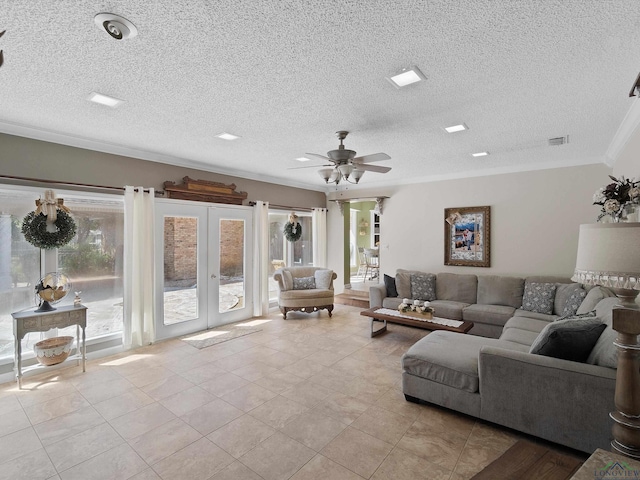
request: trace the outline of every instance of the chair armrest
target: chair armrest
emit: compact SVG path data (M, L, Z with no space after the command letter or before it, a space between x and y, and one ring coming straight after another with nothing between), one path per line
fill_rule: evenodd
M333 282L336 278L337 280L337 273L335 272L334 271L330 281L329 290L334 290L334 287Z
M278 287L280 291L285 291L284 282L282 274L283 273L279 270L280 271L276 271L273 275L274 280L277 282Z
M382 284L378 284L370 287L369 290L369 298L370 308L382 307L383 301L387 294L386 290L386 286Z

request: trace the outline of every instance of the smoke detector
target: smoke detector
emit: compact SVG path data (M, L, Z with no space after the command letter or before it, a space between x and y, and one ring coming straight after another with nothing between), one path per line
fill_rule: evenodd
M137 28L128 20L118 15L110 13L99 13L93 18L98 28L102 29L112 37L117 40L132 38L137 35Z

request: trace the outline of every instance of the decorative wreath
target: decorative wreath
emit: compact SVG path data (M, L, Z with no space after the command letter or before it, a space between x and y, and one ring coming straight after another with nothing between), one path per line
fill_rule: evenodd
M292 212L289 217L289 222L285 223L284 229L283 233L284 233L286 239L290 242L294 242L299 240L302 234L302 228L300 224L297 220L298 216Z
M47 249L59 248L69 243L76 233L77 228L75 222L71 216L63 210L57 210L57 219L52 223L56 226L57 232L47 232L47 216L36 211L31 212L24 217L21 230L27 241L38 248Z

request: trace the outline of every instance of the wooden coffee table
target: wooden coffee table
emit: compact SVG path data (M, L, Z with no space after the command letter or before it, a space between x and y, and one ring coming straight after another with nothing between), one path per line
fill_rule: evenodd
M444 320L450 321L451 320L437 317L433 317L432 321L424 321L411 318L390 315L377 311L384 309L381 307L371 309L361 311L360 314L371 318L371 337L374 337L386 331L388 322L410 326L430 330L443 330L461 333L467 333L473 326L473 322L465 321L459 326L452 326L439 324L433 321ZM375 320L384 322L384 326L374 332L374 324Z

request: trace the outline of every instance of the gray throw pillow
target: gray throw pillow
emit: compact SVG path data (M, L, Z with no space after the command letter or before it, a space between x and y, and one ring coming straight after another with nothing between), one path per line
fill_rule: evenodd
M572 319L553 322L545 326L531 346L529 353L536 354L578 362L585 362L606 326L599 318L584 318L582 319Z
M582 303L586 296L587 292L583 288L579 286L573 288L573 290L566 301L563 310L559 313L563 316L571 316L575 315L578 309Z
M282 273L283 285L285 290L292 290L293 288L293 277L290 271L288 270L283 270Z
M316 287L315 277L303 277L297 278L293 277L293 289L296 290L315 289Z
M585 298L576 313L581 314L595 309L599 302L605 298L615 297L615 295L612 291L605 287L599 286L595 286L589 290Z
M411 274L410 280L411 288L411 298L415 300L432 301L436 299L435 287L436 283L436 276L433 274Z
M550 315L553 313L555 294L557 286L553 283L526 283L525 286L522 305L522 309L528 311Z

